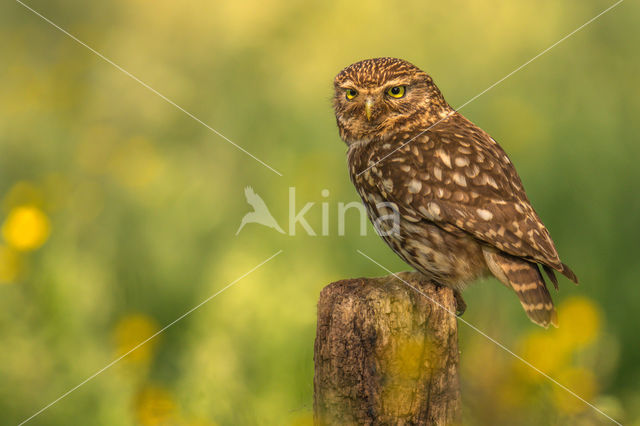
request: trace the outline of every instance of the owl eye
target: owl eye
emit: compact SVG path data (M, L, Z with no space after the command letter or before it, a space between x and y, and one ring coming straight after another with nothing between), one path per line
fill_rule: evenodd
M402 98L405 94L406 90L405 86L396 86L388 89L386 93L390 96L394 98Z
M346 92L346 97L348 100L352 100L353 99L357 96L358 92L354 89L347 89Z

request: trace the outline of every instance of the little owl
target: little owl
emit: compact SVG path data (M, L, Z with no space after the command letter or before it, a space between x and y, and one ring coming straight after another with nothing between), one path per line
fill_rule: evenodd
M377 231L391 248L407 263L437 283L452 288L458 301L458 311L465 311L460 293L469 283L491 273L515 292L530 319L541 326L557 325L557 314L539 267L543 268L557 290L556 270L577 283L577 276L560 259L549 233L531 205L516 170L507 155L494 139L448 105L429 75L403 59L377 58L358 62L342 70L335 78L334 108L340 135L348 146L348 165L351 178ZM392 227L377 218L393 216L397 218Z

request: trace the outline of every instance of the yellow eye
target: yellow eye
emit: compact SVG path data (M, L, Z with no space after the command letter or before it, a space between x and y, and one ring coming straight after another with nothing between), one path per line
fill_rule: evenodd
M386 93L390 96L394 98L402 98L405 94L406 90L405 86L396 86L388 89Z
M353 99L357 96L358 92L356 90L352 89L347 89L346 92L346 97L348 100L352 100Z

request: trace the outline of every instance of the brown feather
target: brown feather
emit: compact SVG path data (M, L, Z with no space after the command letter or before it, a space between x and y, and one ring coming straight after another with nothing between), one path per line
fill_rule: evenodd
M493 256L494 261L500 268L502 272L502 278L506 279L516 293L527 315L533 322L546 328L551 324L556 327L558 326L557 315L554 304L543 277L537 265L515 257L495 252Z
M543 265L543 269L544 269L551 282L553 283L554 287L557 291L559 290L558 281L553 269L546 265Z
M542 266L557 290L558 284L554 269L577 283L576 275L561 261L548 231L530 203L516 169L500 145L489 135L449 106L429 75L405 60L390 58L377 58L358 62L342 70L334 80L335 94L333 101L340 136L347 143L350 176L377 231L394 252L416 269L435 281L459 291L475 280L491 272L517 293L530 318L543 326L556 323L555 309L538 265ZM378 222L380 218L394 215L398 220L394 226ZM389 95L389 89L403 87L403 95L397 98Z
M560 272L577 285L579 283L578 279L575 273L571 270L569 266L563 263L561 264L562 269Z

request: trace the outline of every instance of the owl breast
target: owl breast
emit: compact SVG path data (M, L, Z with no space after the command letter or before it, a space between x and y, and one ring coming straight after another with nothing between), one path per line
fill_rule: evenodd
M396 254L415 269L439 283L461 291L467 284L489 273L479 242L467 233L452 226L448 226L421 218L419 214L395 203L389 195L393 188L385 188L385 181L379 182L375 172L375 166L368 169L375 161L369 162L367 153L371 148L368 143L357 146L352 146L349 152L350 176L366 208L369 217L376 231Z

